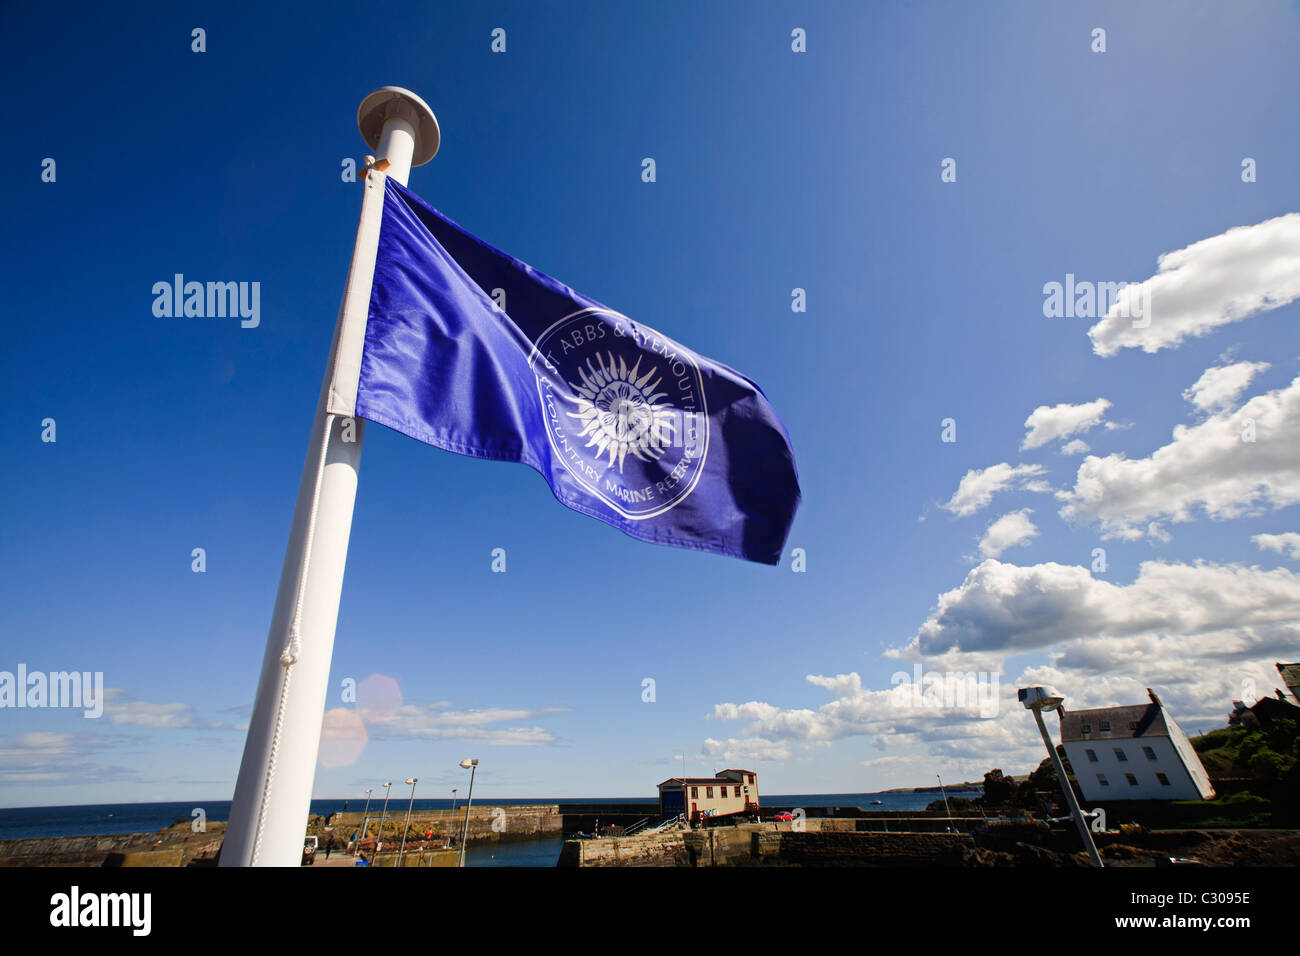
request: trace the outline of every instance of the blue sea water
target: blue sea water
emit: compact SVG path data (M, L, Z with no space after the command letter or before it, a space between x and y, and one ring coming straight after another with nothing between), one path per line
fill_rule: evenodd
M195 809L201 809L209 822L228 820L230 800L12 808L0 808L0 840L39 837L153 832L179 821L192 821ZM762 795L763 807L816 807L857 806L867 810L919 810L940 797L937 792L889 793ZM475 806L583 803L618 803L641 804L658 802L655 796L621 798L497 799L475 800ZM312 800L311 811L314 815L344 810L345 800ZM414 800L414 810L449 809L452 803L448 798ZM389 813L405 812L407 802L393 799L389 803ZM948 789L948 796L978 797L979 791ZM365 800L347 800L348 811L362 811L365 806ZM371 801L371 812L380 812L382 801ZM486 863L485 865L537 865ZM877 799L882 805L872 806Z
M564 840L558 837L547 838L495 845L469 845L466 852L466 865L472 867L556 867Z

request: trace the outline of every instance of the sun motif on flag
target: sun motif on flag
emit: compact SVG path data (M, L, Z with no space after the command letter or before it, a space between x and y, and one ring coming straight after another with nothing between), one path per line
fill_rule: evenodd
M657 367L638 377L641 356L630 370L623 358L616 359L608 352L608 362L597 352L594 367L589 357L585 369L578 369L583 384L569 383L577 394L578 412L566 413L584 424L580 437L588 437L586 448L595 446L598 458L608 452L610 465L617 464L621 474L625 457L629 453L646 462L658 459L670 442L674 427L672 406L658 402L668 393L655 391L662 378L655 378Z

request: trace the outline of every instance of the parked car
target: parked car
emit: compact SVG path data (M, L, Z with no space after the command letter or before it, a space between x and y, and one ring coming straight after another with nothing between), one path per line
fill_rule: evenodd
M313 864L319 845L318 837L314 835L307 835L304 840L304 845L301 865L309 865Z
M784 811L783 812L779 812L773 815L772 820L777 821L793 821L793 813Z

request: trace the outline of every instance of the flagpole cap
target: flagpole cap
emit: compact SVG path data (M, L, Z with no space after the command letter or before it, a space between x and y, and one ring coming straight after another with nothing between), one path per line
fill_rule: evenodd
M430 161L437 153L440 143L440 130L434 113L423 99L407 89L395 86L385 86L369 94L360 105L357 116L358 127L365 143L372 149L378 148L386 121L395 118L407 121L415 132L415 146L411 166L420 166Z

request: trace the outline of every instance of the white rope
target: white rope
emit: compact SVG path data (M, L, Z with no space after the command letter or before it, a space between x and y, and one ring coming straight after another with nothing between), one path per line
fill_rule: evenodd
M324 424L323 439L311 502L301 570L299 574L293 616L290 622L288 640L279 660L284 670L277 707L275 723L268 758L267 769L258 810L257 825L250 863L256 865L261 848L265 821L265 811L272 787L292 672L291 667L298 660L301 650L301 624L304 607L304 601L326 457L335 417L327 412Z

